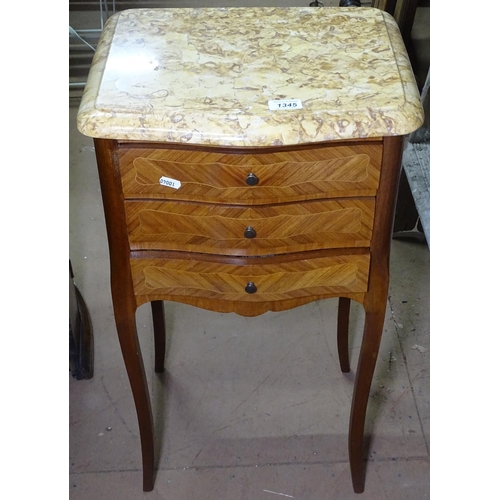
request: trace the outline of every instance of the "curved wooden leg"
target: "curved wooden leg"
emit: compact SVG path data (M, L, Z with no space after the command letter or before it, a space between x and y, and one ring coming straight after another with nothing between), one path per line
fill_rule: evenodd
M340 297L339 299L337 325L337 341L338 353L341 370L344 374L350 372L348 345L349 314L350 310L351 299Z
M154 484L154 456L153 423L150 399L136 327L135 313L137 309L130 263L130 249L128 241L127 224L123 203L121 178L116 156L118 144L115 140L94 139L105 214L110 256L111 286L115 321L122 353L133 395L138 419L142 453L143 473L143 491L152 491Z
M374 370L378 354L385 316L385 302L384 307L375 312L367 312L365 316L365 325L355 382L354 393L352 402L349 433L349 457L353 487L356 493L362 493L364 489L365 471L363 465L363 444L365 419L368 400Z
M370 249L371 256L369 286L363 301L363 306L365 310L365 324L355 383L351 412L349 435L349 456L353 486L355 493L363 493L364 487L363 444L364 428L368 399L382 334L387 303L389 276L389 260L394 213L400 171L403 146L402 137L384 137L384 142L381 173L374 218L373 233Z
M155 373L163 373L165 369L164 365L166 346L166 340L165 323L163 305L163 301L152 301L151 303L153 323L154 335L155 357Z
M114 309L116 325L122 352L134 399L139 427L142 453L143 475L143 491L152 491L154 484L154 455L153 422L150 399L136 327L135 316L135 309L115 303Z

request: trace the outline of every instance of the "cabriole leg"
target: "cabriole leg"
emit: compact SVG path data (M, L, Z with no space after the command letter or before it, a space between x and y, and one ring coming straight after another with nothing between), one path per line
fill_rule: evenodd
M338 354L342 373L348 373L350 370L348 346L349 315L351 299L343 297L339 297L337 325L337 340Z
M163 301L152 301L151 303L153 323L154 335L155 361L155 373L163 373L165 369L164 365L166 346L166 337L164 313L163 305Z
M356 493L364 492L365 476L365 469L363 465L363 445L365 418L371 383L378 354L385 316L385 307L375 312L367 312L365 316L365 322L363 338L359 358L355 382L354 393L352 402L349 433L349 457L353 487Z
M153 422L150 399L136 327L135 316L135 310L128 310L116 303L114 307L116 324L121 348L135 403L139 427L142 453L143 475L143 491L152 491L154 484L154 455Z

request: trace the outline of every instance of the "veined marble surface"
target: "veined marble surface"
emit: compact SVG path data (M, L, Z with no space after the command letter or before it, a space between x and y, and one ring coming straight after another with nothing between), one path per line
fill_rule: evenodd
M374 8L290 8L134 9L120 12L111 17L105 26L92 65L78 114L78 129L85 135L101 138L239 146L287 145L345 139L407 134L417 129L423 122L423 113L417 86L397 24L389 14ZM268 100L301 99L303 109L269 110Z

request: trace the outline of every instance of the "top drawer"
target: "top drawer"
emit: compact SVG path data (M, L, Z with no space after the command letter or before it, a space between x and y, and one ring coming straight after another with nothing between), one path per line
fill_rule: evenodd
M370 142L366 144L349 145L281 151L247 152L240 150L235 153L173 149L136 148L122 147L118 152L124 196L128 198L170 199L235 204L263 204L336 197L374 196L378 186L382 153L382 142ZM178 188L168 187L169 181L178 181ZM161 178L166 178L163 185L159 182Z

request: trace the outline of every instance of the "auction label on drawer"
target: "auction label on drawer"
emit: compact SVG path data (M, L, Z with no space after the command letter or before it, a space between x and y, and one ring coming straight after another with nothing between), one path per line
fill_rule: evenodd
M159 183L164 186L170 187L175 189L179 189L181 186L181 182L177 180L163 176L159 179Z
M282 100L269 100L268 105L270 110L285 110L302 109L302 103L300 99L286 99Z

